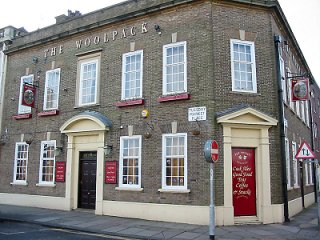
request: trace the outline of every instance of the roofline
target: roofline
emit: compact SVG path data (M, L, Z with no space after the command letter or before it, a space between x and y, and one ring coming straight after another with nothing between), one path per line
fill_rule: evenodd
M148 8L145 8L137 6L135 10L126 12L125 14L115 15L113 17L105 19L75 28L68 31L59 32L59 33L42 38L40 37L36 40L28 43L10 47L10 48L4 52L8 54L42 44L65 37L86 31L92 29L110 24L115 23L133 18L138 17L161 10L180 5L185 4L201 1L204 0L163 0L160 4L154 5ZM291 28L279 3L278 0L212 0L210 1L235 3L247 5L253 5L262 7L273 8L281 21L282 21L285 27L285 30L290 37L302 61L305 66L309 76L314 80L314 78L303 54L295 37ZM38 33L51 28L58 25L66 25L81 18L85 18L91 16L100 12L110 11L114 8L116 10L132 4L138 5L139 1L135 0L128 0L123 2L79 16L70 19L60 23L54 24L44 28L25 34L23 37L27 37Z

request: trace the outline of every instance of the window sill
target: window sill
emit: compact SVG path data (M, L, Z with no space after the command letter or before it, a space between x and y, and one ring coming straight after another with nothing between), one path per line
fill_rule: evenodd
M293 187L287 187L287 189L288 191L293 189Z
M114 103L115 106L118 107L124 107L138 105L143 105L144 103L144 99L136 99L132 100L125 100Z
M116 187L115 190L122 191L129 191L138 192L142 192L143 190L143 188L136 188L122 187Z
M297 189L301 187L298 185L294 185L294 187L292 188Z
M231 93L234 94L244 95L257 96L261 96L261 94L256 92L250 92L242 91L232 90Z
M95 103L91 104L83 105L75 106L74 109L76 109L84 108L91 107L100 106L100 104L98 103Z
M52 183L37 183L36 186L39 187L56 187L56 184Z
M46 111L40 112L36 115L40 117L52 116L57 115L59 114L59 110L48 110L50 111Z
M26 113L28 114L22 114L14 115L11 117L15 120L29 119L32 118L32 114L30 113Z
M190 189L180 189L182 190L176 189L158 189L158 192L167 193L189 193L191 192Z
M180 93L182 94L172 95L165 95L158 98L157 100L159 103L164 102L172 101L183 100L189 100L191 97L192 96L188 93Z
M11 182L10 185L23 186L28 186L28 183L26 182Z

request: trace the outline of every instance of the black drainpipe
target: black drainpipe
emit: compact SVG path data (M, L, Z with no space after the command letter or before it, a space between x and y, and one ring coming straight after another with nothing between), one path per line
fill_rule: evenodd
M287 181L286 159L285 144L284 117L283 96L282 83L280 67L280 58L279 45L281 42L281 37L277 35L275 36L274 36L276 55L276 71L277 75L278 91L278 97L279 113L280 135L280 145L281 163L282 171L281 171L283 195L284 207L284 217L286 222L290 222L289 216L288 203Z

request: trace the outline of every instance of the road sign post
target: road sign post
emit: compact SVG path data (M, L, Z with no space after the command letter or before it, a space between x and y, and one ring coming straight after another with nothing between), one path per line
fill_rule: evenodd
M296 159L306 160L309 159L315 159L314 161L316 168L316 191L318 210L318 227L320 230L320 207L319 184L319 163L317 159L316 160L316 156L309 145L305 140L301 145L297 152L297 153L295 156ZM302 196L303 206L304 208L304 202L303 183L303 178L302 176L301 183L302 181L301 186ZM301 170L303 174L302 168L303 160L301 163Z
M204 152L204 153L206 161L210 163L210 205L209 209L210 213L209 228L209 234L210 240L214 240L215 238L215 216L214 201L215 197L214 190L215 190L214 183L214 163L218 161L219 154L218 151L218 143L214 140L209 140L205 143Z

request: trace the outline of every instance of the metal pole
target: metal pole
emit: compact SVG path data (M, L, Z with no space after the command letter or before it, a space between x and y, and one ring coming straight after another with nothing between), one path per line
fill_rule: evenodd
M210 163L210 215L209 230L210 240L214 240L215 238L215 218L214 201L214 163Z

